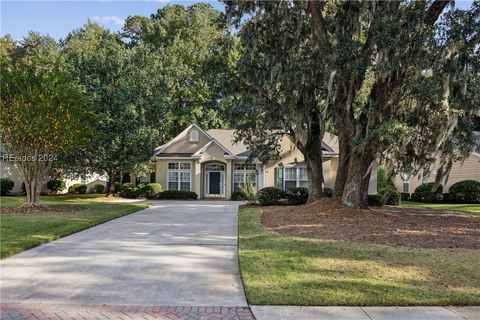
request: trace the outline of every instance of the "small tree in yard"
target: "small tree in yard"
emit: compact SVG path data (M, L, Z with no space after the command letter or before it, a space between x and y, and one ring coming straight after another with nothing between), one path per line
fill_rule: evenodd
M85 125L86 115L81 107L81 94L77 86L69 81L63 69L62 57L57 45L53 39L32 32L18 45L7 36L0 40L1 72L0 133L3 147L9 152L5 156L7 160L13 164L19 172L24 182L27 196L26 206L38 206L40 191L43 185L49 179L49 172L56 157L62 154L68 154L87 141L88 130Z

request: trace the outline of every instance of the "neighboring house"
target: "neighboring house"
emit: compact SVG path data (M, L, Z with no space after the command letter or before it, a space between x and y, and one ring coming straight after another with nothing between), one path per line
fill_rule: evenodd
M155 151L156 160L152 167L152 175L140 179L141 182L157 182L166 190L190 190L196 192L200 198L230 198L232 193L249 179L256 185L257 189L276 186L284 190L294 187L307 187L307 174L303 155L287 136L281 140L279 159L263 164L257 161L247 161L251 154L247 147L241 142L235 142L235 130L213 129L205 131L196 124L192 124L167 144L158 147ZM326 133L322 143L323 147L323 170L326 188L333 188L335 181L338 164L338 141L336 136ZM369 194L376 194L376 166L374 166L370 179Z
M14 181L14 187L10 193L13 194L20 194L23 181L20 174L13 164L5 160L3 156L6 152L4 148L0 146L0 178L8 178ZM102 184L106 186L108 179L106 176L102 176L95 174L91 175L88 175L84 177L75 178L72 176L68 176L62 179L66 181L66 187L61 193L66 193L69 187L76 183L87 184L87 191L90 192L95 184ZM46 192L46 183L42 188L42 192Z
M479 141L475 149L471 152L470 156L463 161L454 163L450 172L447 183L444 187L443 192L448 192L451 185L462 180L473 180L480 181L480 132L476 132L477 136L479 137ZM431 171L432 173L428 175L419 174L412 177L408 175L400 175L395 178L394 182L398 191L406 193L413 193L416 187L422 184L435 181L437 169L439 163L437 162Z

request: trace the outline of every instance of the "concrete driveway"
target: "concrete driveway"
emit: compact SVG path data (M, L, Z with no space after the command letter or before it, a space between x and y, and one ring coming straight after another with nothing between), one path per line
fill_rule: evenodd
M0 264L1 294L2 302L31 302L54 303L133 305L216 306L247 306L237 264L237 203L216 201L157 201L152 207L24 252L3 260Z

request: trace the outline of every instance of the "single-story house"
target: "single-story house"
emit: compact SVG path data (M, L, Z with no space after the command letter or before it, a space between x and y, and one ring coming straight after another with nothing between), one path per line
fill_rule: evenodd
M443 189L443 192L448 192L451 185L462 180L473 180L480 181L480 132L476 132L478 139L477 146L463 162L454 162L446 184ZM413 176L406 174L399 175L393 180L398 191L405 193L413 193L416 187L422 184L435 181L437 169L440 165L438 161L434 165L429 175L420 173L420 174Z
M235 130L221 129L212 129L205 131L196 124L192 124L169 142L155 149L155 161L152 165L152 174L139 180L143 182L157 182L166 190L190 190L196 192L199 198L222 198L229 199L233 191L250 179L258 189L275 186L284 190L294 187L307 187L307 173L303 155L287 136L280 141L280 153L278 159L262 163L254 159L248 159L251 154L246 145L239 141L235 142ZM338 164L338 138L334 135L327 133L322 141L323 151L323 170L326 188L333 188L335 181ZM370 181L369 194L376 194L376 166L374 166Z
M10 192L10 194L20 194L23 181L20 174L16 168L15 168L14 164L8 161L8 154L4 148L0 145L0 178L7 178L11 179L14 183L14 187ZM76 177L68 175L62 178L66 184L65 189L58 193L67 193L69 187L77 183L87 184L87 192L92 191L95 184L101 184L105 186L107 185L108 177L96 174L91 174L86 176ZM42 188L42 192L47 192L46 184Z

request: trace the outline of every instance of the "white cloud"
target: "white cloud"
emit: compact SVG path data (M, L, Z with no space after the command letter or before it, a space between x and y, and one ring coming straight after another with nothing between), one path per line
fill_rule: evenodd
M103 24L110 24L112 23L116 25L123 26L125 21L126 20L122 18L117 16L95 16L91 19L93 19L93 21Z

